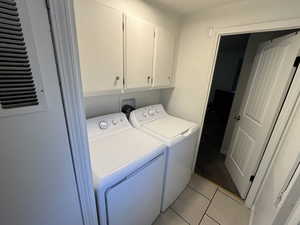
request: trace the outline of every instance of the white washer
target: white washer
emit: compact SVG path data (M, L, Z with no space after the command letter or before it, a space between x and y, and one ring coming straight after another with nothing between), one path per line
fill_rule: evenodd
M130 120L134 127L138 128L149 134L150 134L165 142L168 147L166 169L166 173L162 207L162 211L165 211L176 199L185 188L189 182L193 171L193 167L196 150L196 146L199 134L199 127L197 124L181 119L172 116L166 113L162 105L153 105L147 107L141 108L131 112Z
M132 127L126 117L124 113L118 113L87 120L90 154L98 211L99 220L101 225L151 225L156 218L160 213L162 197L163 183L165 168L165 155L167 147L160 141Z

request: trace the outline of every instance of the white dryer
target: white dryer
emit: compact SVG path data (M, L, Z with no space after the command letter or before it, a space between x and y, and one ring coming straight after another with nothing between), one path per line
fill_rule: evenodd
M185 188L189 182L193 171L193 166L196 153L196 147L199 134L199 127L197 124L169 115L164 109L162 105L154 105L134 110L130 115L130 120L134 127L138 128L151 135L163 141L168 145L166 168L166 172L162 207L162 211L165 211L176 199Z
M160 213L162 197L163 183L165 167L165 154L167 147L160 141L132 127L126 117L124 113L118 113L105 116L98 117L87 120L90 154L98 212L99 220L101 225L151 225L156 218Z

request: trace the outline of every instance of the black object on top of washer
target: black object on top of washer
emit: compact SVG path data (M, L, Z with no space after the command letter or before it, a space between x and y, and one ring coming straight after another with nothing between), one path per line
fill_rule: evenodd
M130 105L124 105L121 110L126 116L129 120L130 114L131 112L135 110L135 107L134 107Z

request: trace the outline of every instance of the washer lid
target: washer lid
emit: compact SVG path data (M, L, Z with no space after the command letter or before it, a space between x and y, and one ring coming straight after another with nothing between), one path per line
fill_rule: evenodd
M169 139L174 138L175 138L181 134L186 133L188 130L197 126L196 124L188 121L171 116L167 116L167 117L153 121L144 125L144 127L152 131L161 136Z
M94 177L94 182L99 183L103 179L107 177L120 172L121 171L125 171L140 164L142 162L144 162L160 154L166 147L162 142L134 128L133 128L106 136L100 136L97 138L89 140L90 154L92 169Z

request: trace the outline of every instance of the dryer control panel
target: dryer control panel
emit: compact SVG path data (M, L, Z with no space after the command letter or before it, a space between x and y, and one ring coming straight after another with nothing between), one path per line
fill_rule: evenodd
M130 120L134 127L135 126L136 127L140 126L145 123L150 122L155 120L160 119L168 115L164 109L164 107L160 104L156 105L153 105L141 108L138 109L131 112L130 116Z
M87 120L87 124L88 134L89 138L114 132L128 128L132 128L132 127L127 119L125 114L121 113L114 113L116 114L111 114L103 116L101 116L93 118Z

